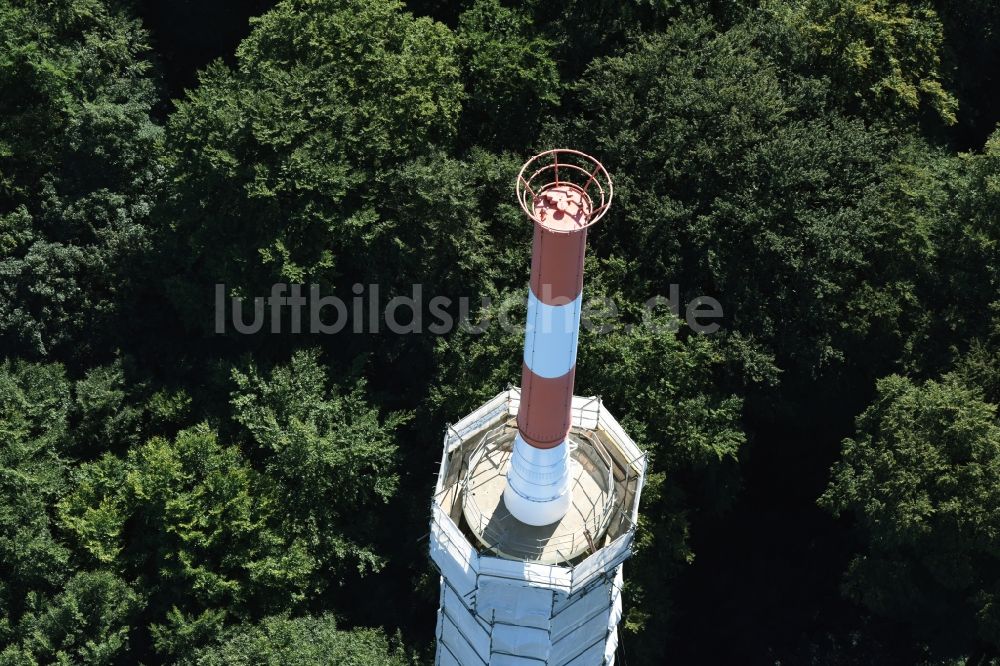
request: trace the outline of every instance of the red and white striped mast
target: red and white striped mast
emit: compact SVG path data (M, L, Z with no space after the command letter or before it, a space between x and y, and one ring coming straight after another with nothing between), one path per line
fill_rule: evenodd
M560 521L572 505L572 471L569 436L582 299L584 264L588 228L605 215L613 196L613 184L605 168L595 159L578 151L557 148L537 155L524 164L518 176L516 188L520 206L533 222L534 233L522 373L521 400L517 418L517 429L503 498L508 511L522 523L539 526Z

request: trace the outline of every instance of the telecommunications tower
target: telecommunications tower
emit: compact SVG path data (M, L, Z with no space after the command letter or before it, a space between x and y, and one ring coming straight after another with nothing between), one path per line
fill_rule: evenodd
M532 222L534 231L521 386L504 391L447 429L432 507L430 554L441 575L436 662L439 666L593 666L614 664L618 641L623 563L630 555L646 466L645 457L598 398L573 396L587 231L609 210L614 188L607 170L595 159L577 151L560 149L543 152L526 162L517 177L516 192L520 205Z

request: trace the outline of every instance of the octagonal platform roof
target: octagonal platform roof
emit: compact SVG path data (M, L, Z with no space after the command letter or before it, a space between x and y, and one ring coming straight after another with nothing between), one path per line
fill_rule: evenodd
M554 525L540 528L524 525L508 514L501 498L520 400L520 390L511 387L447 429L432 509L431 556L453 587L474 589L476 577L482 574L511 578L571 593L581 588L600 573L610 571L630 555L646 466L645 454L631 440L598 397L574 397L570 438L574 445L574 504L568 516Z

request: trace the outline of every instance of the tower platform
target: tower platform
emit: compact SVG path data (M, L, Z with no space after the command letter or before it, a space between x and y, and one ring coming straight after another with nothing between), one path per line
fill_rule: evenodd
M573 504L567 516L550 526L533 527L519 522L506 511L502 497L520 403L520 390L511 387L447 429L432 509L430 548L432 560L442 576L437 636L437 665L606 666L614 663L621 608L622 563L630 556L647 459L597 397L573 397L571 438L573 479Z
M570 434L570 464L572 501L569 512L559 521L545 526L531 526L517 520L507 509L503 497L517 427L512 419L486 433L482 440L473 450L464 484L462 504L464 523L482 548L501 557L550 564L570 562L589 552L595 551L603 536L614 509L615 490L612 472L613 462L597 434L578 428Z

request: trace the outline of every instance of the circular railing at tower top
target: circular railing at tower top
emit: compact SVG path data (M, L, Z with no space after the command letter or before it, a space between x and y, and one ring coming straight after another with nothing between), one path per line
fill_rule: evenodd
M613 198L613 182L605 167L596 159L582 152L570 149L552 149L534 156L523 165L517 177L516 192L520 205L530 219L539 224L544 224L536 211L536 205L547 190L557 187L568 187L580 193L586 201L589 211L587 221L579 228L586 228L598 222L607 211Z

